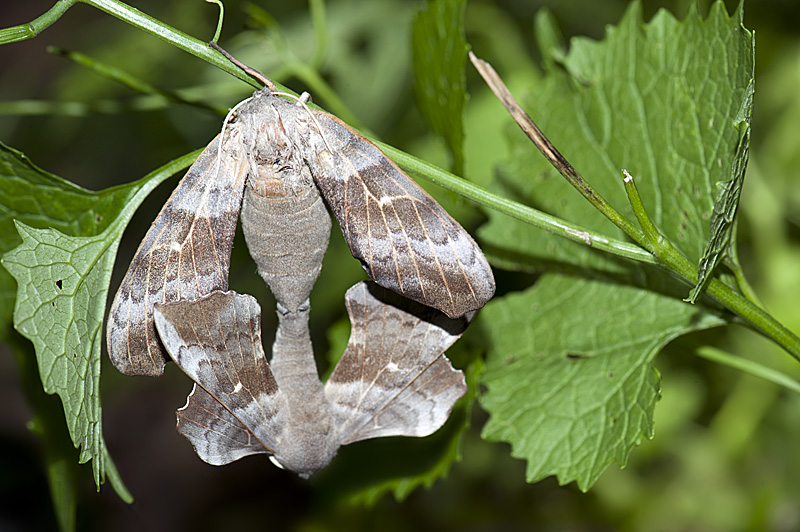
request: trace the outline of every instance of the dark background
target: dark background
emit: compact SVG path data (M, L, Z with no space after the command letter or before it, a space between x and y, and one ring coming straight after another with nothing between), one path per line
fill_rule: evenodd
M524 463L508 457L508 445L484 443L478 435L485 415L475 406L473 428L463 444L464 460L430 490L418 489L400 504L387 495L373 507L352 506L256 457L218 469L201 462L175 430L174 410L183 405L191 384L172 364L163 378L124 378L103 357L102 400L105 438L122 477L137 501L126 506L107 485L96 495L88 464L80 467L83 474L78 512L78 530L213 530L217 529L326 530L353 529L408 530L746 530L750 529L795 530L800 526L800 503L786 494L799 493L797 398L784 391L762 391L774 398L758 416L739 415L755 421L723 436L713 431L723 408L734 408L731 396L741 390L738 374L671 348L670 357L659 357L659 369L687 394L685 409L673 421L672 437L648 442L636 451L628 471L613 465L591 492L582 495L573 485L560 488L552 478L530 486L524 482ZM96 102L130 102L136 94L45 50L51 45L82 52L124 69L163 89L210 87L208 98L225 107L243 98L251 89L198 60L91 7L78 4L35 39L0 47L0 101L37 100ZM172 159L204 145L217 133L222 119L213 113L185 105L147 112L82 112L75 116L20 116L0 113L0 140L28 155L39 167L94 190L132 181ZM357 116L384 141L412 153L425 153L424 144L435 143L414 106L407 50L386 48L384 42L408 43L408 28L395 21L396 13L411 13L411 2L385 0L385 20L351 24L353 29L335 46L343 59L327 61L322 73ZM55 528L37 437L25 427L31 415L22 392L15 357L0 344L0 530L50 530ZM755 165L770 154L776 119L800 105L796 96L800 75L787 65L800 64L800 2L773 0L748 3L744 24L757 33L757 93L752 152ZM603 37L605 25L617 23L627 6L626 1L472 2L468 5L467 38L476 47L490 39L519 40L520 53L538 62L532 32L533 13L544 5L552 9L565 36ZM341 292L362 276L358 265L351 261L337 234L314 297L314 341L320 354L328 350L327 330L341 315ZM210 39L216 26L217 8L196 0L148 0L130 4L197 38ZM148 199L127 230L117 264L125 264L177 179L173 178ZM290 42L304 34L310 24L305 3L260 2L276 18ZM30 21L51 7L52 2L28 1L0 6L0 25L6 27ZM261 301L270 298L244 257L234 257L231 286L257 295ZM767 275L762 257L748 258L757 215L741 229L743 260L753 268L756 286ZM242 2L227 0L222 45L246 26ZM359 2L328 2L330 24L348 25L338 18L357 18ZM490 19L468 15L480 9L497 14L516 28L516 35L494 34ZM704 475L719 475L731 489L715 495L692 490ZM689 1L655 2L644 2L646 20L663 6L683 18ZM774 230L784 232L789 246L797 245L797 208L787 210L788 223ZM736 445L732 458L720 466L708 456ZM529 281L498 272L498 281L508 289ZM781 183L790 191L798 172L787 163ZM767 475L775 456L784 458L782 476ZM783 135L781 140L797 147L798 128ZM781 258L797 269L792 247ZM750 520L734 523L726 517L744 512ZM305 88L295 79L281 81L299 92ZM474 227L481 219L466 214L466 223ZM482 90L470 72L470 90ZM738 408L751 408L753 403L741 397ZM378 92L367 106L362 95ZM390 84L377 72L400 80ZM123 272L116 272L111 294ZM762 293L769 299L771 284Z

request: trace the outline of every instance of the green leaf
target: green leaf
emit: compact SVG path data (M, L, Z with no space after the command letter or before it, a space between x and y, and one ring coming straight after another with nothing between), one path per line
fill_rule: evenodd
M15 278L19 287L14 314L14 326L24 336L32 341L36 350L40 373L45 392L58 394L64 403L66 420L73 440L80 446L80 463L92 460L96 482L99 486L105 476L106 467L101 427L99 385L103 319L109 282L118 240L109 239L105 232L95 237L70 237L54 229L35 229L18 221L17 229L23 240L22 244L3 256L3 264Z
M80 450L80 463L91 460L97 488L107 476L120 497L127 501L131 500L106 450L102 435L99 387L102 326L111 272L120 238L133 213L150 191L169 176L189 165L197 155L197 151L172 162L134 183L98 192L87 191L36 168L19 152L4 147L0 152L3 177L0 181L1 223L9 224L13 221L22 240L17 247L3 255L2 263L13 277L0 279L0 293L10 309L14 279L17 285L13 319L14 327L34 344L40 376L45 392L61 397L67 425L74 445ZM10 228L2 234L3 252L19 240ZM4 333L10 335L10 329L4 320Z
M468 47L464 37L464 17L466 4L465 0L428 0L417 12L412 27L412 54L414 69L414 88L419 108L432 130L444 138L452 157L452 172L461 176L464 166L464 131L463 126L466 91L465 67Z
M653 358L671 338L727 322L702 300L694 308L681 301L686 288L675 280L642 264L624 261L488 211L490 222L478 232L491 261L497 266L529 272L556 272L544 276L532 290L494 300L479 314L488 350L487 372L481 382L489 388L481 402L490 415L483 437L511 443L514 455L528 460L528 481L554 474L562 484L575 480L586 491L613 460L623 466L632 447L653 434L653 414L659 393L657 372L652 365ZM575 39L560 65L531 86L531 95L523 104L542 130L593 187L619 210L633 219L619 173L625 167L635 176L645 205L660 232L692 260L698 261L709 238L709 224L717 183L727 181L741 156L740 112L752 95L752 35L741 26L741 10L730 18L721 3L714 4L706 21L693 8L683 22L660 10L648 24L642 23L641 4L634 2L617 27L610 27L603 42ZM569 186L514 126L509 126L510 156L499 172L496 185L505 195L617 239L623 234Z
M723 319L677 299L607 282L577 279L547 274L531 289L490 302L481 312L478 319L488 350L488 361L482 384L488 388L481 398L482 405L491 415L481 434L486 440L511 442L513 456L528 460L527 481L533 482L555 474L562 485L576 480L580 489L587 491L612 461L624 466L633 447L653 435L654 408L659 396L659 375L652 363L655 356L668 341L682 334L724 324Z
M620 178L621 169L627 168L635 179L647 210L661 232L695 263L700 259L709 237L709 225L718 183L729 181L740 138L735 120L748 97L752 74L752 35L740 25L741 11L729 17L721 2L713 5L707 20L702 20L693 8L682 23L666 11L659 11L648 24L642 22L641 3L633 2L618 26L608 28L604 41L575 38L561 68L549 71L547 76L531 84L529 95L518 95L524 107L543 132L593 187L621 212L633 218ZM509 126L510 157L500 170L496 188L506 196L620 240L623 233L579 196L533 147L516 126ZM629 265L490 211L490 221L479 233L494 264L507 268L528 271L590 267L609 273L631 274Z
M5 253L20 243L20 238L14 228L14 220L20 220L33 227L52 227L65 233L77 236L96 235L103 231L112 219L108 213L118 210L128 202L135 191L122 188L93 192L84 189L38 168L21 153L0 143L0 253ZM11 324L16 292L15 282L5 269L0 269L0 341L9 342L12 334Z

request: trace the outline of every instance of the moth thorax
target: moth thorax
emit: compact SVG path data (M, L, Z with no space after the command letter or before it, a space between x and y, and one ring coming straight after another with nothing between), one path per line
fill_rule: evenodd
M261 276L269 286L277 301L289 310L294 311L307 299L320 272L323 258L329 242L331 219L317 188L309 177L308 183L304 178L291 180L293 187L287 187L285 178L280 185L272 180L262 180L250 179L244 197L241 216L243 230L247 246ZM287 193L281 197L275 193Z
M294 195L292 191L287 189L287 184L272 172L270 175L263 175L256 179L252 179L248 180L248 187L252 193L266 200L274 199L279 200L284 199L288 196Z

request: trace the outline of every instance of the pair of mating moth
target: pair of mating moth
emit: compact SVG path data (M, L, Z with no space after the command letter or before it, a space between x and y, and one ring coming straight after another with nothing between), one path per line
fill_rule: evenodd
M446 420L455 402L466 390L462 372L454 370L443 353L462 334L473 314L495 293L492 272L480 249L466 231L373 144L332 115L307 108L307 96L288 101L263 77L266 87L232 109L219 135L204 150L168 200L142 242L115 297L108 320L107 338L110 357L118 370L131 375L161 375L169 356L195 383L186 405L178 411L178 431L190 440L201 459L215 465L227 464L249 454L266 453L279 465L306 477L328 465L340 445L380 436L424 436L435 432ZM326 203L337 219L349 247L374 282L362 282L349 289L344 300L351 320L351 335L345 351L325 385L319 381L308 329L309 295L318 275L332 226ZM260 334L260 307L254 298L227 290L232 241L239 216L248 248L260 273L276 297L279 323L270 363L266 361Z

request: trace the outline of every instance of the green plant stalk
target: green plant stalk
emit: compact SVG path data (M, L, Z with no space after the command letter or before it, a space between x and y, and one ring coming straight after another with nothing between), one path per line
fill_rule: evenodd
M0 29L0 44L6 44L25 40L36 37L42 30L50 26L56 21L71 7L79 0L58 0L52 8L42 15L30 23L7 28Z
M213 106L200 101L196 102L187 100L178 94L161 90L139 79L116 67L94 59L82 53L61 49L51 45L46 51L64 57L102 76L124 85L132 90L148 95L155 95L163 97L167 102L183 104L205 109L223 117L229 112L227 108Z
M481 187L373 138L372 141L393 160L406 171L456 193L476 203L487 207L534 226L582 244L622 257L650 264L657 264L655 257L639 246L610 238L605 235L588 230L580 226L495 194Z
M638 222L644 233L643 240L645 243L654 242L660 242L664 239L653 222L647 215L642 201L634 180L627 170L623 169L622 172L624 177L623 182L628 198Z
M725 260L724 263L732 272L742 294L759 307L766 308L745 276L738 258L738 247L732 243L737 242L738 222L734 222L732 229L730 240L727 247L727 257L731 260Z
M567 162L566 169L557 164L545 152L545 155L573 186L602 213L629 236L635 242L652 253L659 263L681 278L691 286L695 286L698 281L698 268L689 261L687 257L662 236L647 213L632 177L625 171L624 184L629 200L641 229L635 227L609 204L587 184ZM782 346L791 356L800 361L800 339L774 318L745 297L717 279L711 279L706 288L706 293L715 300L731 310L744 320L747 324ZM558 157L563 158L542 134L544 140Z
M800 393L800 383L785 374L751 360L735 356L722 350L712 346L702 346L695 349L695 353L699 356L708 360L724 365L760 378L783 387L796 393Z
M32 418L27 427L38 436L42 444L42 459L45 466L54 514L60 532L73 532L76 528L77 480L82 472L77 464L78 456L73 446L63 418L61 406L57 398L48 395L44 392L31 343L14 331L7 342L17 359L21 384L27 403L32 411Z
M325 4L323 0L310 0L309 7L313 26L315 33L316 45L314 55L310 63L310 67L316 71L321 67L327 53L328 41L328 33Z
M662 236L647 213L632 177L625 171L625 177L623 182L635 215L642 229L630 230L631 223L625 219L626 223L622 224L616 222L618 218L624 218L600 196L582 178L579 182L567 178L588 200L638 244L652 253L660 264L664 266L680 277L692 287L698 283L698 269L687 257ZM749 299L717 279L713 279L708 282L706 293L715 300L734 312L750 326L782 346L791 356L800 361L800 339L772 316L759 307Z
M221 0L206 0L206 2L216 4L219 8L220 11L218 21L217 27L213 38L210 42L217 43L221 34L224 17L224 6Z
M317 71L311 67L297 60L292 59L290 60L285 60L284 64L290 74L296 77L310 88L313 92L314 96L325 102L331 113L335 115L342 120L363 133L366 130L361 122L349 109Z
M800 339L774 318L745 296L723 283L717 278L709 280L705 293L732 311L744 320L746 324L774 341L788 352L791 356L800 361ZM692 287L698 282L698 269L688 258L659 233L644 207L633 179L626 173L624 184L633 210L643 229L638 235L629 234L635 241L654 255L658 262L679 276Z
M318 68L325 56L327 49L327 28L324 17L324 3L320 0L315 0L310 2L312 22L315 31L316 43L314 57L310 63L306 63L297 58L288 46L279 26L275 22L269 14L257 6L251 5L247 13L263 27L274 46L274 52L280 59L283 64L283 68L280 73L276 73L274 77L285 76L296 77L311 89L314 97L324 101L329 111L353 127L362 131L364 127L360 120L355 116L318 72Z
M10 115L17 116L59 116L82 117L94 114L115 114L127 112L140 112L166 108L172 100L160 95L143 95L126 101L114 100L97 100L90 102L66 102L35 100L20 100L4 102L0 102L0 116Z
M51 9L30 23L0 30L0 44L4 44L32 38L57 21L67 10L78 2L86 4L101 10L165 41L195 56L256 87L261 86L247 74L230 63L223 55L209 47L207 43L194 38L118 0L59 0Z

